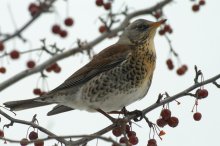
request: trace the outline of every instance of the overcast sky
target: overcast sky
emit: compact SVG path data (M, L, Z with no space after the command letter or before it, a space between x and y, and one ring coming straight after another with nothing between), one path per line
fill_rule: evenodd
M155 45L157 52L157 64L151 88L144 99L135 103L128 107L129 110L139 109L143 109L155 102L159 93L167 92L171 95L178 93L193 84L194 74L194 64L203 71L205 79L209 78L220 73L220 27L220 20L219 16L220 12L220 1L216 0L208 1L206 5L197 13L192 12L191 7L193 3L189 0L177 0L172 4L167 6L164 10L169 24L171 24L174 33L170 37L174 48L180 55L181 62L188 65L189 70L184 76L180 77L176 75L175 71L168 71L165 63L169 53L169 46L164 38L156 34ZM68 38L63 40L58 37L51 34L50 27L55 23L62 22L66 15L66 3L60 1L56 3L57 14L45 14L23 33L24 37L29 39L29 43L23 44L19 39L11 40L6 43L8 50L15 48L22 50L32 49L37 48L41 45L38 39L45 38L49 44L56 42L60 48L70 48L76 45L75 42L77 38L90 41L99 35L98 28L100 24L97 18L104 15L105 11L101 8L97 8L94 4L94 0L89 1L83 0L79 1L69 2L69 15L73 17L75 21L75 26L68 29L70 34ZM194 102L193 97L184 97L179 100L182 104L178 105L174 102L169 105L173 115L178 117L180 122L177 128L173 128L165 127L163 130L167 133L161 141L156 137L159 146L177 145L179 146L192 145L196 146L219 145L220 118L218 112L220 109L219 105L220 99L220 90L212 85L204 86L209 92L208 98L199 102L198 110L203 114L201 122L195 122L192 117L193 113L191 112ZM31 120L32 116L37 113L40 125L47 128L58 135L79 134L89 134L97 131L109 125L110 121L98 113L91 113L76 110L50 117L46 116L47 111L53 107L51 106L27 110L17 113L16 118ZM4 32L12 32L16 29L12 22L8 7L10 7L16 23L16 27L19 28L30 18L27 8L30 1L0 0L0 29ZM33 98L32 90L35 88L40 74L36 74L26 78L1 92L0 97L0 104L10 100ZM59 62L62 67L62 71L59 75L51 73L47 80L49 85L49 89L52 89L60 84L75 71L89 61L88 57L83 54L79 54ZM25 54L20 61L12 61L9 59L0 60L0 64L7 66L7 74L4 75L0 74L0 83L19 72L25 69L25 61L31 57ZM119 11L124 4L128 5L131 11L134 11L155 4L155 0L141 0L137 1L131 0L116 1L114 11ZM138 145L143 146L147 144L149 129L146 123L143 121L138 123L139 127L133 124L133 128L136 132L140 141ZM26 136L27 127L16 124L9 129L5 129L5 135L7 138L20 139ZM116 42L117 39L105 40L94 48L95 53ZM160 107L147 115L153 123L159 117ZM153 16L142 16L138 18L148 19L154 21ZM112 145L104 143L99 139L99 146L104 145ZM3 120L0 124L1 128L8 121ZM43 55L39 63L46 59L47 55ZM90 146L95 146L96 140L88 144ZM33 54L31 58L36 59L38 56ZM46 137L41 132L40 137ZM176 60L174 65L178 66Z

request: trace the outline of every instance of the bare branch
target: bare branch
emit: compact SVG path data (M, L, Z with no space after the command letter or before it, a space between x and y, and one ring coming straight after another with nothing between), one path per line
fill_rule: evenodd
M54 138L57 140L65 144L68 142L65 140L65 139L57 137L56 135L45 128L42 127L35 123L31 121L32 122L27 121L14 118L10 116L1 110L0 111L0 115L4 116L6 118L12 122L10 123L18 123L20 124L32 126L34 128L36 128L42 132L47 134L47 135L56 137L58 138Z
M33 17L25 24L19 29L17 31L16 30L14 34L8 35L7 36L7 37L0 41L3 43L17 36L21 38L22 38L21 35L22 32L26 29L36 20L41 16L41 14L45 12L45 10L43 11L41 11L38 13ZM47 2L50 2L46 5L50 6L46 8L49 9L56 0L51 0Z

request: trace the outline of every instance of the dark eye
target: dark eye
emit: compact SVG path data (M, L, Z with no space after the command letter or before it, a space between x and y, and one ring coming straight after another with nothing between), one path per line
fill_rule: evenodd
M137 28L138 30L143 31L147 30L148 26L146 25L141 25L137 26Z

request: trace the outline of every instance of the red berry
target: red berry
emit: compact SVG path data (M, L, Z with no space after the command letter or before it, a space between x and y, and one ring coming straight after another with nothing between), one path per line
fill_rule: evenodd
M199 5L205 5L205 0L200 0L199 3Z
M119 141L119 143L124 144L122 143L126 143L126 138L125 137L121 137Z
M53 71L56 73L60 73L61 71L61 67L57 66Z
M164 27L164 31L167 32L169 32L170 28L171 29L170 25L166 24Z
M163 118L159 118L159 120L158 118L156 122L158 126L162 128L163 127L167 125L166 119L165 121Z
M165 30L164 29L160 29L159 32L160 35L164 35L165 34Z
M206 98L208 95L208 90L204 89L199 89L196 91L196 95L198 99Z
M38 137L38 133L34 131L33 131L29 133L29 139L32 140L36 140Z
M33 3L30 3L28 7L29 12L30 11L35 7L37 7L37 4Z
M61 30L59 33L59 35L63 38L67 37L67 33L68 34L66 30Z
M31 69L35 67L36 63L35 65L35 61L31 60L29 60L26 65L27 65L27 67Z
M66 26L72 26L74 22L72 18L69 17L65 19L64 22Z
M174 128L175 127L178 125L179 121L177 117L170 117L167 122L168 122L168 124L169 126Z
M200 5L195 4L192 6L192 10L195 12L199 11Z
M134 131L129 131L127 134L128 137L135 136L136 136L136 132Z
M193 117L195 121L200 121L202 117L202 114L199 112L195 112L197 113L194 113Z
M179 67L176 72L178 75L183 75L185 72L186 71L185 68L181 67Z
M40 95L41 93L41 89L37 88L36 87L33 91L34 94L36 95Z
M161 116L164 120L168 120L171 116L171 111L168 109L163 109L160 114Z
M59 34L61 30L60 26L56 24L55 23L52 27L52 32L55 34Z
M21 138L20 144L21 146L25 146L28 145L29 142L27 138L23 138L22 140Z
M3 51L4 50L4 46L3 42L0 41L0 51Z
M3 74L6 72L6 68L4 67L0 67L0 73L4 73Z
M159 19L161 16L162 15L161 12L156 12L153 14L156 19Z
M134 145L138 144L139 140L138 139L134 134L133 136L129 137L129 142L133 145Z
M0 137L4 137L4 131L0 129Z
M102 33L106 32L106 26L103 25L99 27L99 32Z
M106 11L107 10L111 9L111 3L109 1L108 3L104 3L103 5Z
M16 50L14 50L9 53L11 54L9 54L12 59L18 59L20 57L20 53Z
M104 0L96 0L96 5L98 6L102 6L104 4L103 1Z
M121 128L119 127L117 127L112 130L113 135L117 137L121 136L122 132Z
M42 91L41 90L40 96L41 96L47 93L48 92Z
M147 146L157 146L157 143L155 139L149 139L148 142Z
M172 70L174 67L173 63L171 59L168 59L166 62L167 66L169 70Z
M34 146L44 146L44 141L40 140L38 140L34 142Z
M183 68L186 72L188 69L187 64L186 66L185 64L180 67Z

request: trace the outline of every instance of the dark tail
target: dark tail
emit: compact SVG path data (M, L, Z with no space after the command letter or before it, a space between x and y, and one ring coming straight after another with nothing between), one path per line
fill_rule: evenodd
M43 106L51 104L52 103L40 102L34 100L36 99L27 99L27 100L11 101L4 103L5 107L10 108L10 110L15 111L23 110L31 108L40 107L38 106Z

